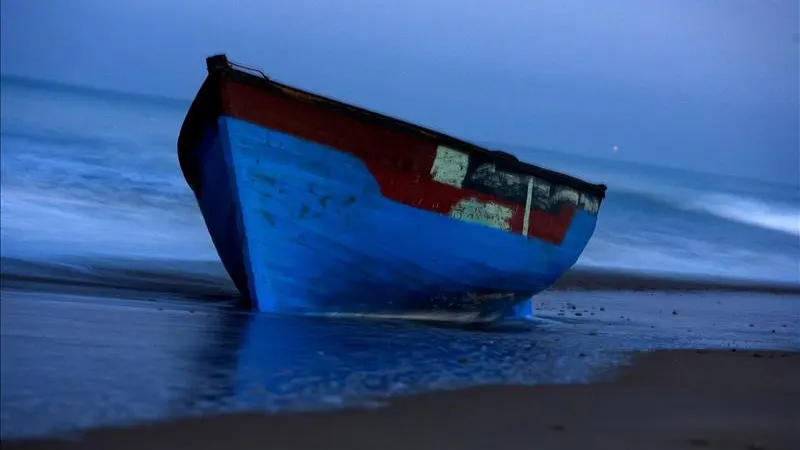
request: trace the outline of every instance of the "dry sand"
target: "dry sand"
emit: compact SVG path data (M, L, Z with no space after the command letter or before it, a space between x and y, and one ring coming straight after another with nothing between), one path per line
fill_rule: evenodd
M670 448L749 449L796 449L800 439L800 353L776 352L683 350L647 352L636 357L633 364L610 373L607 381L586 385L485 387L396 398L386 408L274 415L258 414L225 415L144 425L125 429L103 429L86 432L69 441L3 442L3 450L42 449L312 449L480 449L484 450L527 449L666 449Z

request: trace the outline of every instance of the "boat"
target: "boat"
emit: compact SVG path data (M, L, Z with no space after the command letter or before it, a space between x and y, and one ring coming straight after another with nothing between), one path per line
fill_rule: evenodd
M250 309L266 313L478 322L532 318L532 296L548 288L575 264L594 232L606 186L524 162L510 154L486 148L434 130L275 81L261 71L229 61L223 53L206 58L207 75L186 114L177 142L178 158L183 176L194 194L218 256Z

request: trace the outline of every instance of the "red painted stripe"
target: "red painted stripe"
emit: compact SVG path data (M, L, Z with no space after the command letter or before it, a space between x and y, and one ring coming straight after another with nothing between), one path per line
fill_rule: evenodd
M467 199L474 199L482 203L492 203L509 208L514 213L508 221L511 231L521 234L523 225L524 206L504 200L494 196L437 182L424 174L414 173L396 170L383 166L367 164L370 171L379 181L382 194L386 197L411 206L448 215L459 201Z
M537 210L531 210L528 235L533 236L548 242L560 245L564 238L568 230L576 212L576 208L572 205L564 204L559 207L558 215L554 215L545 211Z
M512 232L522 233L525 205L510 202L495 196L464 188L459 188L434 181L429 174L436 154L437 144L418 135L377 126L348 115L336 113L325 107L317 99L289 90L266 89L226 80L222 85L222 113L350 153L363 161L378 182L382 195L392 200L414 207L447 215L460 200L472 198L484 203L492 203L510 208L513 213L508 223ZM557 244L561 242L574 214L574 208L563 206L557 216L544 211L531 211L528 235Z

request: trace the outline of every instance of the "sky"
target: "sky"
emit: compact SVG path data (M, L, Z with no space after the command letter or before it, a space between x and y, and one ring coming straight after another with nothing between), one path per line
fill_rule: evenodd
M615 158L702 171L800 183L800 0L204 0L2 0L0 7L0 72L110 89L191 99L205 76L205 56L225 52L231 60L259 68L279 81L425 125L469 140L548 149L604 158Z

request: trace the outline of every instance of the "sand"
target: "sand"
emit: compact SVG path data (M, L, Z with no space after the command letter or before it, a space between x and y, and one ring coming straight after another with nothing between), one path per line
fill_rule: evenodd
M674 350L639 353L631 365L617 368L594 385L525 386L491 386L395 398L385 407L370 410L356 409L328 412L281 414L231 414L142 425L130 428L92 430L69 439L3 442L3 449L253 449L528 449L669 449L673 448L746 449L794 449L800 441L800 353L773 351L733 351Z
M653 274L629 272L610 269L577 267L570 270L551 287L550 291L604 291L609 292L642 291L663 293L668 292L742 292L780 294L800 295L800 283L737 279L721 277L701 276L689 277L683 274Z

